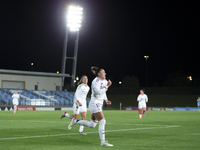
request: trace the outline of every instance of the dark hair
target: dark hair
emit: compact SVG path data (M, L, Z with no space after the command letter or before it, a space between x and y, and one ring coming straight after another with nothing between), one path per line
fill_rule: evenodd
M96 76L98 76L98 73L103 69L95 66L92 66L91 69L92 73Z
M88 76L84 75L83 75L77 84L78 85L82 84L83 83L82 79L83 81L83 77L87 76L86 77Z
M145 89L140 89L144 92L145 92Z

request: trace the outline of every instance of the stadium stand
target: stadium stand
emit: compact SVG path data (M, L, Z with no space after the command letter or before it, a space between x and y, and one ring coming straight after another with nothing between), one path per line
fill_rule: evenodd
M20 95L19 104L20 105L38 105L47 106L51 105L68 106L72 106L73 104L73 102L74 94L71 93L67 91L48 91L50 92L43 90L17 90L19 95ZM7 105L12 105L12 97L11 97L14 93L16 89L1 89L0 92L0 104ZM89 104L89 100L87 100L87 104Z

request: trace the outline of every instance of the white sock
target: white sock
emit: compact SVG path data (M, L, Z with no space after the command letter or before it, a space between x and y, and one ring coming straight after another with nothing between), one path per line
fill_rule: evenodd
M80 125L79 132L82 133L84 128L84 126Z
M16 112L17 106L14 106L14 112Z
M139 117L142 118L142 116L143 115L139 114Z
M99 126L99 134L101 141L101 143L104 143L105 141L105 126L106 122L105 118L102 119L98 122L100 123Z
M97 125L98 122L96 121L90 120L92 121L82 120L78 120L74 119L74 123L77 124L84 126L90 127L93 128Z
M66 113L65 116L66 117L70 118L70 114Z

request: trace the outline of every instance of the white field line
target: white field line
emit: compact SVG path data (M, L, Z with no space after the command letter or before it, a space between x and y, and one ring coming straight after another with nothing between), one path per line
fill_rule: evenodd
M200 133L191 133L189 134L184 134L182 135L187 135L196 136L194 135L199 136L200 134Z
M63 134L47 135L42 135L34 136L18 137L4 138L0 138L0 140L6 140L21 139L25 139L34 138L49 137L61 136L72 135L78 135L78 133L71 133L67 134ZM171 126L159 127L155 127L139 128L126 129L114 130L108 130L104 132L119 132L124 131L139 130L153 129L166 128L170 128L179 127L181 126L173 125ZM97 131L93 132L86 132L87 134L98 133Z
M36 122L37 124L37 122L42 123L48 123L46 122L53 123L67 123L63 121L64 122L54 121L44 121L30 120L0 120L1 121L6 122L7 121L11 121L11 122L15 121L26 122L34 122L32 123ZM123 125L129 125L144 126L170 126L168 125L163 125L149 124L120 124ZM105 124L119 125L119 123L107 123ZM70 123L70 121L66 122L69 123Z

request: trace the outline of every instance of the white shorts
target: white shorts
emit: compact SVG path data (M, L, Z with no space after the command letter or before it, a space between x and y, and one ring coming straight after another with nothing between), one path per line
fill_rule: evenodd
M19 101L18 103L18 100L13 100L13 105L16 104L14 105L18 105Z
M146 103L139 103L138 106L139 109L144 108L146 108Z
M91 113L97 113L102 111L102 104L93 102L92 102L89 103L89 108Z
M87 112L87 110L86 103L82 103L82 106L77 105L79 104L74 103L73 108L74 114L78 114L83 112Z

